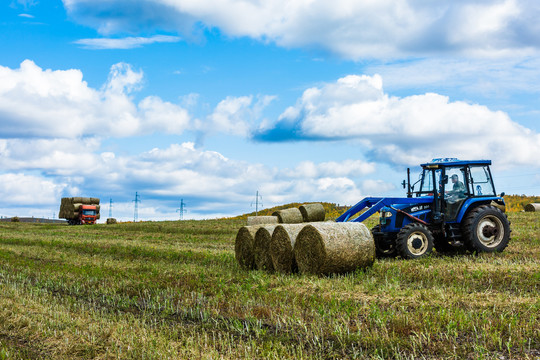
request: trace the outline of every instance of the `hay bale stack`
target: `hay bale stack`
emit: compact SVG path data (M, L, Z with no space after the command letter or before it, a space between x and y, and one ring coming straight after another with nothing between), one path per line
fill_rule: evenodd
M540 212L540 203L530 203L525 206L525 211L528 212Z
M255 235L253 249L254 259L256 268L260 270L273 271L274 269L271 257L270 258L269 248L272 235L276 225L262 225L257 231Z
M353 222L344 223L320 222L306 225L298 235L294 247L294 253L300 273L321 274L327 275L335 273L340 274L354 271L359 268L364 268L372 265L375 259L375 244L371 233L364 224Z
M106 223L109 224L117 224L117 220L114 218L107 218Z
M99 198L79 197L73 197L69 198L62 198L60 207L59 218L73 219L79 216L79 209L81 205L96 205L96 211L97 219L101 218L100 217L100 211Z
M303 219L302 214L298 208L286 208L288 209L278 210L271 215L279 217L278 218L278 222L287 224L302 223Z
M278 217L276 216L248 216L247 221L247 225L249 226L253 225L270 224L278 224Z
M319 222L325 220L325 210L322 204L318 203L310 203L308 204L304 204L299 207L299 209L302 215L304 222Z
M279 225L274 229L269 246L269 252L274 269L279 272L286 273L298 272L298 267L294 255L293 249L298 235L305 225L303 224L282 224L284 225Z
M242 268L250 270L255 268L255 262L253 250L254 241L255 235L257 231L262 225L256 225L252 226L245 226L240 228L237 234L235 242L235 257L237 261Z

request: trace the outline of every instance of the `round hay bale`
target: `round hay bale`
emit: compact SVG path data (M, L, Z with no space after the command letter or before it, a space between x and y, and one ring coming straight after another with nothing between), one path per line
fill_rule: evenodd
M321 274L327 275L334 273L338 274L351 272L359 268L365 268L372 265L375 259L375 244L371 233L364 224L353 222L343 223L319 222L306 225L298 235L294 247L294 253L300 273Z
M530 203L525 206L525 211L528 212L539 212L540 210L540 203Z
M299 209L295 208L286 208L288 209L278 210L271 215L279 217L278 218L278 222L287 224L302 223L303 219L302 214Z
M75 197L71 198L68 198L69 203L73 204L76 203L83 203L83 198L81 197Z
M114 218L107 218L106 223L109 224L116 224L117 222L118 221Z
M235 257L240 266L245 269L255 269L255 263L253 251L253 247L255 235L257 231L262 225L256 225L254 226L245 226L240 228L237 234L235 242Z
M304 222L319 222L325 220L325 210L322 204L318 203L311 203L309 204L304 204L299 207L299 209L302 215Z
M278 217L276 216L248 216L247 219L247 225L249 226L253 225L270 224L278 224Z
M273 271L274 269L271 257L270 258L269 247L273 232L276 226L277 225L262 225L257 231L255 235L253 249L254 259L256 268L260 270Z
M500 204L494 201L491 201L490 205L495 207L502 211L502 212L506 212L506 208L505 205Z
M98 198L91 197L90 200L90 204L93 205L99 205L100 203L100 199Z
M286 273L298 272L298 267L294 255L293 249L298 235L305 225L303 224L282 224L284 225L279 225L274 229L269 246L269 252L274 269L279 272Z

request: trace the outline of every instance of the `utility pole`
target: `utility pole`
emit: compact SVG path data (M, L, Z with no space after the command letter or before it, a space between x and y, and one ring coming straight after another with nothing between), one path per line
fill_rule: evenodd
M131 201L134 202L134 222L137 222L138 218L138 203L140 202L138 192L136 192L135 199Z
M110 198L109 211L109 216L107 217L112 218L112 207L113 203L112 198Z
M183 199L181 199L180 206L176 211L179 212L180 220L183 220L183 214L188 211L185 209L185 205L186 205L183 201Z
M255 202L256 212L256 216L258 216L258 210L259 206L263 206L262 200L262 196L259 193L257 189L256 194L256 196L255 201L251 203L251 205L252 207ZM259 200L260 198L260 202Z

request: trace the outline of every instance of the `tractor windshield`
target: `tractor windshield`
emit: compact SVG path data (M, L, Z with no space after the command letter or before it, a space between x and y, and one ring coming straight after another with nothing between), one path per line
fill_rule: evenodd
M433 189L439 189L441 186L441 177L442 171L439 169L431 169L425 168L422 175L421 174L421 179L420 190L418 194L420 196L432 196L435 190Z

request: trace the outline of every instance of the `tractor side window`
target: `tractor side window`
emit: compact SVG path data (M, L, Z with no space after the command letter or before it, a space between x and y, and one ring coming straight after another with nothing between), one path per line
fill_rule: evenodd
M494 196L495 193L492 181L490 177L489 172L486 166L470 166L470 174L473 196Z

